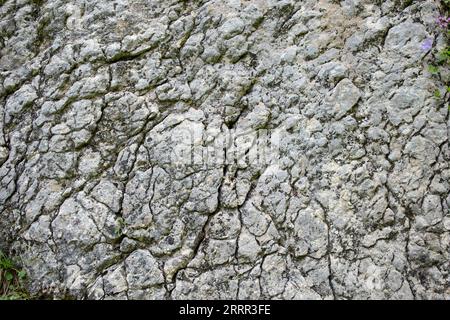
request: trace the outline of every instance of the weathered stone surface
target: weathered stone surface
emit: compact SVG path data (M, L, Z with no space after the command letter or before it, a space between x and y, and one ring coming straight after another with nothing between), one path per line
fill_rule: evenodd
M425 69L421 42L438 34L433 19L439 14L438 1L335 1L209 0L187 1L175 0L135 1L5 0L0 3L0 247L19 258L29 275L29 291L61 298L120 299L450 299L450 189L449 110L433 93L440 85Z

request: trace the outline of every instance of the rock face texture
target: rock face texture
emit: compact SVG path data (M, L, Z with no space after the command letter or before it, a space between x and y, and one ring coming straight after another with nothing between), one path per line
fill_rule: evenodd
M420 44L431 37L436 45L446 45L434 22L439 13L439 1L314 0L132 0L2 0L0 10L0 247L19 258L28 274L30 292L58 298L127 299L450 299L450 192L449 109L432 94L441 85L425 68L427 57Z

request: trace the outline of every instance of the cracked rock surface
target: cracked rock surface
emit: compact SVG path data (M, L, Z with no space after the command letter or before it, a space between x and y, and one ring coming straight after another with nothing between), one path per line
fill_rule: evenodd
M439 13L439 1L311 0L133 0L7 0L0 3L0 247L19 257L29 277L29 291L57 298L130 299L450 299L450 190L449 109L432 94L441 84L427 72L421 43L431 36L439 46L446 45L433 20Z

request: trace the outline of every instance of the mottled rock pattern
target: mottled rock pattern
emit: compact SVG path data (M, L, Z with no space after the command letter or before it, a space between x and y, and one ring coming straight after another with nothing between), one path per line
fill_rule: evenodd
M98 299L219 299L379 299L450 299L450 191L449 110L432 95L440 83L426 71L421 43L430 36L441 46L445 44L433 21L439 12L439 1L363 0L224 0L112 0L10 0L0 1L0 247L19 257L28 273L30 292L53 296ZM256 134L258 145L277 146L276 158L262 160L252 152Z

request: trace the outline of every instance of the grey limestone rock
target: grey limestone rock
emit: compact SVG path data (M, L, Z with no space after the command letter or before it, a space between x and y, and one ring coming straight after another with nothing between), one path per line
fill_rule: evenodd
M27 286L31 293L59 298L128 299L450 299L450 188L449 109L433 95L441 83L427 72L421 45L426 38L441 39L433 21L439 13L439 1L305 0L197 0L193 1L171 0L77 0L0 0L0 248L19 259L29 276Z

